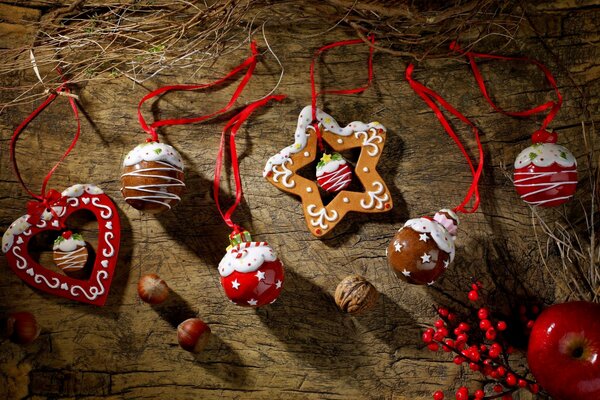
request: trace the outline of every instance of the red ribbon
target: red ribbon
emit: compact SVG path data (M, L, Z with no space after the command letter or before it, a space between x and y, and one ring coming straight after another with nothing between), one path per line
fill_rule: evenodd
M47 209L55 215L55 211L50 207L61 198L61 194L52 189L46 192L47 185L51 177L60 164L69 154L75 146L79 138L81 126L78 114L78 109L75 100L71 97L67 97L73 111L75 119L77 122L77 129L73 139L68 148L56 164L52 167L43 180L40 194L36 194L28 188L20 174L16 159L16 144L22 132L33 119L34 119L62 93L71 93L67 85L68 81L63 76L61 71L58 67L56 70L63 82L56 90L50 91L49 95L44 102L33 111L15 130L11 138L9 146L10 157L16 177L27 193L35 199L27 203L27 209L30 223L37 223L43 212Z
M251 77L256 66L258 53L254 40L251 44L251 49L252 55L243 62L234 68L225 76L215 81L206 84L186 85L170 85L159 88L151 92L142 98L138 105L138 119L142 129L152 137L146 141L153 142L159 142L156 128L163 126L189 124L203 121L225 112L230 109L238 98ZM246 73L228 103L222 108L212 113L194 118L189 118L158 120L148 125L143 117L141 110L142 105L149 99L170 91L188 91L208 88L219 85L223 83L240 72L240 71L247 69Z
M280 101L287 97L284 95L272 95L247 105L239 114L238 112L225 126L222 131L221 139L216 162L213 186L214 198L218 210L226 224L233 230L233 234L240 233L243 229L233 222L231 217L242 200L243 193L239 168L239 164L235 142L235 138L238 131L241 126L250 116L257 109L267 104L270 100ZM236 190L235 202L225 213L221 208L219 201L219 191L222 167L223 165L223 157L226 145L225 141L227 132L230 128L231 132L229 137L230 141L229 147L230 149L230 155Z
M447 133L454 141L467 161L473 176L471 184L463 200L453 211L465 213L474 213L478 208L480 201L478 185L483 170L484 162L484 157L483 148L480 140L478 128L466 117L447 102L438 94L412 78L414 67L413 63L408 65L405 74L406 78L411 87L425 102L433 111ZM448 111L462 121L471 127L476 140L479 156L478 164L476 169L464 146L456 134L448 121L436 103L436 101ZM467 205L473 198L473 204L469 210Z
M349 94L357 94L362 92L369 88L371 85L373 77L373 58L375 38L374 35L369 35L368 38L371 44L369 49L368 68L368 80L366 85L358 88L348 89L325 90L317 93L315 81L315 64L321 54L331 49L336 47L360 44L365 42L361 39L349 40L336 42L323 46L316 51L313 57L310 67L311 98L312 114L312 123L317 133L319 148L323 151L324 149L321 134L318 128L317 113L317 96L325 94L338 94L342 95Z
M559 90L555 79L550 70L539 61L525 57L510 57L465 51L455 42L450 43L450 49L467 57L480 90L487 101L495 110L505 115L517 117L527 117L550 110L542 122L539 130L535 132L532 139L534 143L541 142L556 142L557 135L553 133L547 132L546 128L555 117L561 107L563 102L563 98ZM481 73L476 62L476 58L489 59L505 61L520 61L530 63L536 65L544 74L546 79L552 87L557 97L557 101L549 101L527 110L510 112L506 111L495 104L490 97L486 87Z

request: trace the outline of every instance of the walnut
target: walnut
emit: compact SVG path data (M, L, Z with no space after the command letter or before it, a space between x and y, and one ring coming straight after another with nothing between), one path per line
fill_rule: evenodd
M358 314L374 307L379 296L379 293L374 286L363 277L358 275L350 275L343 279L338 285L335 292L335 299L336 303L341 310L350 314Z

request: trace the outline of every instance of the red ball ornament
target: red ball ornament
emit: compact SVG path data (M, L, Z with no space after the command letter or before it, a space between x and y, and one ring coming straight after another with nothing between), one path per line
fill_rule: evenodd
M260 307L275 302L282 290L284 279L284 272L283 265L267 242L253 242L250 235L246 230L240 233L235 233L230 236L231 245L227 248L227 252L219 264L219 272L221 276L221 284L228 298L236 305L250 307Z
M443 274L455 257L455 239L459 218L453 210L444 209L436 213L433 219L427 217L412 219L406 222L403 228L398 231L388 246L387 253L388 265L396 274L399 278L413 284L425 285L424 284L432 285L439 276Z
M346 160L338 153L324 154L317 165L316 172L317 182L321 188L328 192L338 192L346 188L350 185L352 178L352 171Z
M532 205L547 207L557 206L566 202L573 196L576 190L577 178L577 165L575 157L568 149L555 143L557 138L555 133L544 131L538 131L533 136L534 144L521 152L515 160L514 183L517 192L524 201Z

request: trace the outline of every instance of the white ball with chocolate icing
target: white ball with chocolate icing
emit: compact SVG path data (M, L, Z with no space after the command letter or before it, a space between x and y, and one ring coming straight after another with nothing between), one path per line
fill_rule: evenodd
M455 253L455 239L459 219L454 211L447 209L442 209L432 218L425 217L408 220L403 227L397 232L387 248L387 257L389 266L399 278L409 283L422 285L426 284L432 285L438 277L442 275L454 259Z
M184 177L184 168L181 156L172 146L157 142L151 142L138 145L125 157L123 164L123 173L121 179L122 185L121 190L126 202L136 209L149 213L156 214L169 210L180 201L185 188Z

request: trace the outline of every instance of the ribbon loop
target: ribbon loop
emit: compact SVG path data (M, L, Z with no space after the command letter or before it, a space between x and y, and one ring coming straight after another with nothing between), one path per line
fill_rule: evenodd
M189 85L190 84L172 85L161 87L149 93L141 99L138 105L138 120L143 130L150 135L148 142L159 142L156 128L164 126L190 124L203 121L224 113L229 110L240 96L244 88L252 76L257 63L257 59L259 55L256 44L253 40L251 43L251 56L235 67L223 77L210 83ZM222 108L209 114L204 115L192 118L186 118L158 120L149 125L146 122L141 111L142 105L147 101L155 97L171 91L189 91L209 88L222 84L245 69L246 73L227 104Z
M235 141L236 134L243 123L249 118L252 113L272 100L277 101L281 101L287 96L283 95L271 95L260 100L254 102L250 104L228 121L222 131L219 149L218 151L213 184L213 188L214 198L217 208L225 223L233 230L233 234L244 231L241 227L233 222L231 218L236 209L241 202L243 196L237 151ZM227 130L231 130L229 138L230 155L236 191L234 204L224 212L221 207L219 200L219 193L221 174L226 143Z
M483 170L484 162L484 155L478 128L471 121L442 98L439 94L413 79L412 76L414 69L414 64L409 64L405 72L406 79L411 87L425 102L433 111L447 133L453 140L465 158L471 171L473 178L468 190L462 202L454 208L454 212L469 213L473 213L477 210L480 203L479 189L478 186ZM436 102L460 120L471 127L474 136L478 147L478 163L476 168L464 146ZM473 200L472 206L468 209L468 204Z
M25 183L20 173L16 159L16 144L22 132L28 125L33 120L48 106L53 102L60 93L71 94L67 84L68 82L62 74L61 68L55 68L63 82L58 88L49 92L49 96L28 116L20 123L13 133L9 146L10 159L17 179L29 195L36 200L28 203L28 208L38 216L37 210L41 209L40 215L49 205L54 203L61 197L59 193L54 190L46 191L49 180L55 171L62 162L69 154L75 146L79 138L81 127L77 105L73 96L65 96L68 100L73 111L74 117L77 123L77 130L69 146L57 162L46 175L43 180L40 194L33 193ZM35 207L31 203L36 203L40 205Z
M324 46L315 51L310 67L311 98L312 114L312 121L311 123L314 128L317 135L318 145L321 151L324 151L324 147L320 130L318 129L317 110L317 97L324 94L337 94L341 95L362 93L371 86L373 78L373 56L374 52L375 36L371 34L368 38L371 44L369 48L368 69L368 79L367 84L361 87L350 89L333 89L317 92L315 81L315 64L321 54L333 48L338 47L365 43L362 39L358 39L335 42Z
M550 110L540 125L540 131L545 130L561 108L563 101L563 97L559 90L555 79L550 70L539 61L525 57L512 57L465 51L461 48L457 42L453 41L450 45L450 50L463 55L468 59L471 68L480 90L487 102L491 105L493 109L505 115L516 117L527 117ZM546 79L552 87L556 95L557 99L543 103L530 109L519 111L506 111L493 102L489 94L481 73L476 62L476 58L506 61L520 61L533 64L539 68L544 74Z

